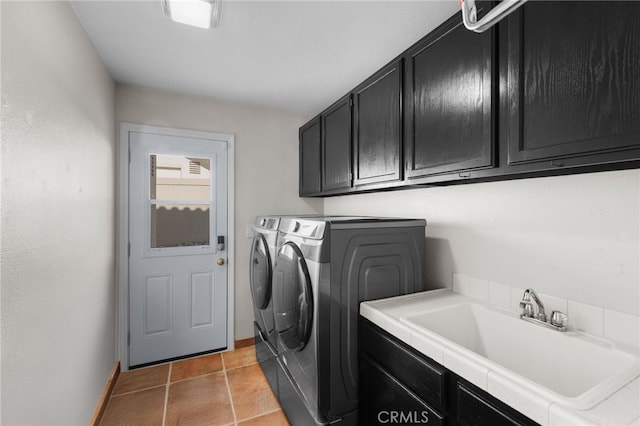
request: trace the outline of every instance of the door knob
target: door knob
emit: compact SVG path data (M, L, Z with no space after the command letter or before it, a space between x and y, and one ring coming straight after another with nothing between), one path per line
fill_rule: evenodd
M218 258L217 260L217 264L221 266L224 265L225 261L223 258Z

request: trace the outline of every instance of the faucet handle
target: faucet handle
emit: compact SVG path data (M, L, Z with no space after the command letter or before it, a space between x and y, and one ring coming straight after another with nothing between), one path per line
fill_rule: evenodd
M551 314L550 321L551 325L558 327L566 327L568 319L567 315L559 311L558 311L553 310Z
M534 310L533 305L531 301L530 294L528 290L526 290L523 295L521 300L518 306L522 309L521 316L528 317L534 317Z
M522 316L529 317L534 317L534 309L532 304L530 301L522 300L519 305L522 310Z

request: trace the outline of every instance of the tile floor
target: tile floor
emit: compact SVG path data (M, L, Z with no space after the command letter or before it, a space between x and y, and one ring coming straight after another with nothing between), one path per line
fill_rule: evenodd
M277 426L289 424L255 357L255 346L249 346L232 351L202 356L121 373L118 379L100 425L104 426L117 425L232 425L245 426L256 425Z

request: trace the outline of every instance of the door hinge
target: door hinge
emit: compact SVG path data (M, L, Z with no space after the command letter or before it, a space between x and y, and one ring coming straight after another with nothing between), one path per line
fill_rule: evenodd
M128 332L127 337L127 346L130 346L131 336L130 337L130 332Z
M131 251L131 247L130 243L128 243L128 247L127 252L128 250L128 255L130 258Z

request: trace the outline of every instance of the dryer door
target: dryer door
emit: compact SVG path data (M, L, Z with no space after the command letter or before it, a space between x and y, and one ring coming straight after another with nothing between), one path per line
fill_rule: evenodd
M251 249L250 262L250 285L254 306L258 309L262 310L266 308L271 300L272 265L267 242L263 234L257 233L254 238Z
M274 297L273 301L276 327L278 334L287 348L298 351L302 350L306 345L310 337L313 315L313 298L311 282L307 266L303 255L298 246L292 242L287 242L279 250L276 261L274 287Z

